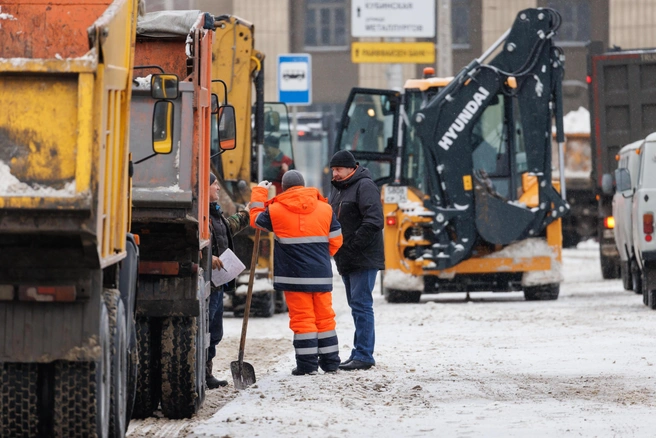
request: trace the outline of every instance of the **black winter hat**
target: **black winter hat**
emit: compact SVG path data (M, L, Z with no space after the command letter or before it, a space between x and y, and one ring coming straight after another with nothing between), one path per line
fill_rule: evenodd
M283 191L296 186L305 186L305 182L303 177L301 173L295 170L289 170L283 175L282 180L282 185Z
M217 179L215 175L211 172L210 173L210 178L209 176L210 184L211 186L216 180Z
M345 150L341 150L336 152L331 159L330 164L330 168L337 167L352 168L356 168L357 164L354 157L351 152Z

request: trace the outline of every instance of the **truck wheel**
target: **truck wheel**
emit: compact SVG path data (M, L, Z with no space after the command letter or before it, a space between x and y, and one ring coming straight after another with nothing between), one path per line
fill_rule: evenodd
M525 301L557 300L559 293L559 284L550 284L534 286L529 286L524 288Z
M0 363L0 430L3 436L38 436L38 417L37 384L38 367L36 363Z
M258 296L253 296L253 304L255 308L253 314L254 316L266 318L272 317L275 313L276 307L276 299L275 297L276 291L265 293L256 295Z
M108 433L110 410L110 400L111 358L108 316L106 306L102 303L100 318L99 344L101 353L98 362L55 361L54 390L54 436L77 437L82 438L92 436L106 437Z
M632 289L633 286L632 281L633 281L630 266L631 263L629 261L625 262L620 262L620 275L622 279L623 288L628 291Z
M385 288L384 293L385 300L390 303L419 303L421 295L421 291L409 291L393 289L389 289Z
M168 317L163 320L162 327L162 352L161 356L162 374L162 383L161 406L163 414L168 418L173 419L190 418L197 410L198 406L196 402L200 395L197 391L198 378L204 380L205 376L198 373L196 348L199 329L196 317Z
M137 387L132 415L132 418L145 418L150 417L157 408L160 400L160 375L159 352L159 321L153 318L142 317L138 317L136 323L136 327L138 351L138 376L136 385Z
M655 310L656 310L656 290L648 290L646 291L647 297L647 304L650 309Z
M135 404L137 385L139 362L138 346L136 332L136 321L132 315L128 315L128 319L133 321L130 325L132 328L128 334L129 341L128 346L127 380L127 394L126 417L126 426L129 425L130 419L132 418Z
M126 313L119 289L105 289L103 296L108 312L110 340L111 364L110 412L109 431L109 437L123 437L127 429L126 425L127 397L127 372L128 354Z
M600 257L602 276L605 279L617 279L620 275L619 270L620 270L618 265L614 259L606 257L602 255Z
M630 271L631 289L637 294L642 294L642 275L641 271L639 267L635 261L630 261Z
M284 291L279 290L275 290L275 313L278 314L282 313L286 313L288 312L288 308L286 302Z

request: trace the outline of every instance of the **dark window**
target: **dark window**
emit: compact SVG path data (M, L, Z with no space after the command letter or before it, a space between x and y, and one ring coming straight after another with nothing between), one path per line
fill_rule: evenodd
M470 45L470 0L452 0L451 6L452 10L452 45Z
M558 11L562 18L562 22L557 34L556 39L562 42L586 42L590 40L590 4L589 0L547 0L547 6Z
M328 46L346 46L346 4L345 0L306 0L306 7L305 46L311 47Z
M451 22L452 44L454 46L459 46L461 47L470 45L470 12L471 0L451 0ZM439 0L438 1L436 12L437 15L439 12ZM439 26L439 19L436 24Z

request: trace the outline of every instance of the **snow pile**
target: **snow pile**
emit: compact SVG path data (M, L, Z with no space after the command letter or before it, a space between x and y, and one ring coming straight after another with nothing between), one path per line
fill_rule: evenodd
M29 184L22 182L12 175L9 166L0 160L0 196L19 196L42 197L68 197L76 195L76 181L73 180L65 184L64 189L57 189L39 184Z
M135 83L135 89L140 90L150 90L151 88L151 82L152 74L145 77L137 77L133 78L133 82Z
M385 271L383 284L385 288L399 290L416 290L423 291L424 287L423 276L417 276L403 272L403 271L395 269L390 269Z
M528 271L523 274L522 281L522 286L532 286L556 283L563 281L562 266L557 258L557 254L547 243L544 239L536 238L532 238L516 242L511 244L499 251L484 257L487 258L512 258L516 264L523 258L538 257L543 256L551 258L551 269L546 271Z
M426 209L421 203L417 202L407 201L409 202L403 202L398 204L399 209L407 215L414 216L433 216L436 214L431 211Z
M538 238L531 238L510 244L501 250L484 257L487 258L512 258L516 260L523 258L538 256L551 256L552 252L550 247L544 239Z
M8 13L1 13L0 14L0 20L6 20L17 21L17 18ZM0 12L1 12L1 5L0 7Z
M260 279L254 279L253 288L253 293L273 291L273 285L268 278L262 278ZM238 286L235 293L238 295L246 295L248 291L248 284L240 284L242 285ZM240 277L238 282L242 282L242 277ZM246 276L246 283L248 282L248 276Z
M579 109L575 111L571 111L563 117L564 133L567 134L590 134L590 115L587 109L583 107L579 107ZM555 125L553 129L555 133Z
M185 191L178 186L180 185L176 183L174 185L166 187L162 186L156 187L146 187L134 188L135 191L142 192L173 192L180 193Z

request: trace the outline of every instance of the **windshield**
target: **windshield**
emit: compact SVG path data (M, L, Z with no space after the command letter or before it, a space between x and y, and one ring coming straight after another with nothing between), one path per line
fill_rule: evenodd
M512 99L513 103L512 117L505 106L510 100L501 96L491 102L473 126L470 140L474 174L494 189L502 198L517 199L521 194L521 174L527 170L526 157L521 120L516 98ZM421 141L413 124L404 124L404 145L402 153L402 166L401 171L402 183L417 188L427 194L426 161ZM414 113L423 108L427 103L440 89L435 88L427 92L407 91L405 109L407 117L404 121L412 120ZM512 142L514 146L514 154L509 154L509 141L506 120L509 116L515 120Z

